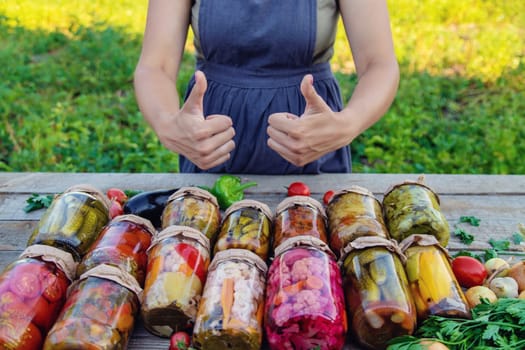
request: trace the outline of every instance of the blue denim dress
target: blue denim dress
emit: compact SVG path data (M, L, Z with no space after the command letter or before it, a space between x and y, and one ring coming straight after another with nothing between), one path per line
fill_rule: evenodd
M234 138L236 146L229 161L206 171L214 173L253 174L310 174L351 172L350 147L344 147L302 167L293 165L267 146L267 134L268 118L272 113L287 112L300 116L304 111L306 104L300 90L300 83L305 74L313 74L315 90L333 110L339 111L343 106L339 87L328 62L314 63L314 48L316 43L317 13L317 0L235 0L225 1L202 0L198 2L198 40L197 69L202 70L207 77L208 87L204 97L204 115L223 114L231 117L236 134ZM180 160L180 172L187 173L204 172L181 155ZM193 77L189 83L186 99L194 84Z

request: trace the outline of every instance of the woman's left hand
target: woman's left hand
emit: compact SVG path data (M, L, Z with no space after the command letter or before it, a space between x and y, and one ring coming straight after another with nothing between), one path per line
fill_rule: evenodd
M267 143L269 147L277 152L284 158L296 166L302 166L318 159L325 154L349 144L353 138L349 136L351 132L351 126L341 113L333 111L317 93L313 85L313 75L306 75L301 82L301 91L306 101L305 111L300 117L289 113L275 113L269 116L267 131L269 138Z

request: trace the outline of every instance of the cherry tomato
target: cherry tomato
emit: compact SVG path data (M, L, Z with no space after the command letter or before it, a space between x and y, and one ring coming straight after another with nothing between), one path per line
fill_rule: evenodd
M126 195L124 191L118 188L109 188L106 193L107 197L111 200L116 200L119 204L123 205L128 200L128 196Z
M202 257L200 253L197 248L196 248L191 245L184 243L177 244L175 249L177 253L183 257L188 265L192 268L203 284L206 278L207 270L206 261Z
M111 205L109 211L109 215L111 219L115 218L115 217L123 214L124 212L122 204L118 201L114 199L112 200L111 201Z
M329 190L325 192L323 198L323 202L325 205L329 205L328 204L334 195L336 193L332 190Z
M66 298L66 294L69 284L67 278L60 272L58 276L48 271L44 271L40 276L41 284L43 290L42 295L51 303L59 301Z
M34 314L32 321L37 326L46 333L51 327L55 320L56 311L52 308L57 306L55 305L51 305L45 298L40 296L33 300L29 301L27 305L32 309L31 314Z
M169 350L187 350L190 345L190 337L188 333L183 331L180 331L173 333L170 339L170 343Z
M451 265L454 274L458 282L462 287L467 288L474 287L472 286L482 285L486 278L488 273L484 265L478 260L472 257L468 256L458 256L452 260Z
M292 182L287 188L287 195L290 196L310 196L311 193L309 187L305 183L301 182Z
M37 271L32 272L20 269L16 271L16 273L11 274L10 283L10 290L22 298L32 299L40 295L41 291L41 284L38 275Z

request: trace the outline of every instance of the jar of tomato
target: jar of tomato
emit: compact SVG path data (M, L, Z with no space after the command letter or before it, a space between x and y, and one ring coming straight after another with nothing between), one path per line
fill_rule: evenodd
M162 230L172 225L187 226L196 229L205 235L213 243L220 227L221 216L220 209L216 197L207 191L197 187L182 187L168 198L166 205L163 211L161 219L162 223Z
M77 275L80 275L92 268L101 264L106 264L119 267L137 279L139 285L143 286L145 278L147 266L147 250L151 243L151 237L156 232L150 221L132 214L118 215L108 223L102 230L98 238L88 251L78 266Z
M107 224L109 220L109 211L110 203L107 197L99 190L89 185L77 185L69 188L61 194L55 197L50 206L43 215L40 220L38 225L29 238L28 245L39 244L53 246L64 250L72 254L76 261L80 261L91 245L95 241L103 226Z
M61 309L65 302L67 289L74 276L76 264L70 254L54 247L34 245L25 250L18 259L8 265L0 276L0 349L40 349L49 330L56 320Z
M405 239L400 243L400 247L407 258L405 265L408 280L417 311L419 321L426 319L430 315L436 315L448 317L471 318L470 309L464 293L455 277L450 264L451 259L447 251L442 247L434 236L430 235L411 235Z
M391 236L399 242L412 234L430 234L436 237L439 242L443 247L447 247L450 236L449 224L440 209L440 201L438 195L429 187L423 183L423 177L416 181L408 181L392 186L385 193L383 200L384 215L387 226Z
M69 288L67 300L56 322L51 329L44 343L43 350L90 349L118 350L126 349L134 327L134 323L138 313L141 289L134 277L114 266L102 264L91 269L82 275Z
M328 239L326 221L326 213L321 203L313 198L306 196L290 196L281 201L277 206L274 221L274 237L273 247L274 249L288 238L305 235L315 237L327 243Z
M257 255L250 251L242 249L230 249L216 253L210 266L208 277L198 311L193 334L193 344L198 349L223 349L256 350L261 348L263 336L263 318L264 296L267 267L266 263Z
M158 233L151 245L148 254L148 265L141 311L144 322L145 328L152 333L159 336L168 337L174 332L189 329L193 326L197 312L198 305L206 279L210 258L210 246L208 238L198 230L190 227L172 225Z
M346 246L341 260L345 294L352 332L361 345L373 349L381 349L386 348L387 342L394 337L412 334L416 326L416 310L411 295L403 263L405 258L395 241L380 237L364 236L356 239Z
M330 247L336 254L339 257L346 245L355 239L362 236L374 236L378 237L389 238L388 232L384 222L382 208L380 201L368 190L359 186L352 186L349 188L335 193L327 205L328 227L330 234Z
M268 255L271 236L271 226L272 214L270 209L266 204L253 200L246 199L234 203L228 208L224 214L225 217L221 225L217 241L214 247L214 253L228 249L234 248L250 250L266 261Z
M288 239L276 248L275 257L269 268L266 295L266 301L265 328L270 349L343 349L347 330L347 323L344 294L342 287L342 277L334 255L326 243L316 237L306 236L296 236Z

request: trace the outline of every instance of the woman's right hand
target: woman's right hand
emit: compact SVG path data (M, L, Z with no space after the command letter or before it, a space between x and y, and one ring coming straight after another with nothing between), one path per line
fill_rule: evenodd
M172 151L184 156L202 170L208 169L223 163L230 158L230 152L236 147L233 138L235 133L230 116L216 114L205 117L203 109L203 100L207 87L206 77L202 71L196 71L195 76L195 84L183 106L176 114L166 116L160 128L156 128L157 135L164 146Z

